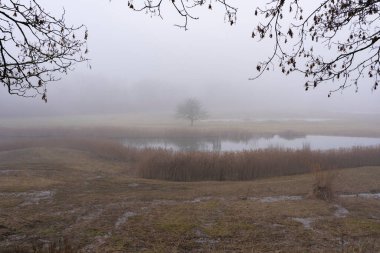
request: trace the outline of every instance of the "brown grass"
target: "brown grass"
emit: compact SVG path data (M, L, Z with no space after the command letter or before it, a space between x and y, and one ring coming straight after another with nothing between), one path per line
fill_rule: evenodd
M319 164L313 166L314 181L312 191L312 196L318 199L324 200L326 201L330 201L334 198L334 194L333 185L336 175L334 172L330 171L322 171L322 170Z
M12 150L29 148L36 147L53 147L74 149L89 152L94 155L102 158L121 161L133 161L138 155L139 151L135 148L129 148L124 146L119 142L111 139L101 138L61 138L50 138L46 137L44 138L24 138L15 140L11 140L0 142L0 151L7 151Z
M254 151L232 152L217 153L211 152L176 152L159 149L147 149L140 152L138 163L138 170L142 178L182 181L221 180L249 180L279 176L299 174L310 172L313 164L320 164L322 170L366 166L373 166L380 165L380 146L373 148L365 148L359 147L348 149L344 149L324 151L312 151L307 148L300 150L274 148Z
M124 173L124 163L110 161L106 159L96 159L92 153L58 148L31 148L0 153L0 168L8 170L18 170L11 174L1 176L6 179L33 180L41 177L61 182L55 185L20 189L18 183L0 190L5 194L0 197L0 251L14 247L23 247L24 252L33 252L33 243L37 238L42 242L53 241L64 236L75 237L71 244L81 249L73 252L145 252L326 252L379 252L380 246L378 241L370 248L365 248L372 238L380 238L380 223L372 217L379 217L380 201L360 197L344 198L336 197L337 203L349 211L348 217L337 219L334 215L336 210L335 203L306 198L299 200L287 200L270 203L259 201L266 197L289 196L306 196L309 192L314 179L311 174L240 182L195 182L183 183L133 178ZM341 170L334 189L338 193L352 194L366 192L380 192L380 166ZM34 204L24 205L28 197L12 193L31 193L44 190L55 191L54 196ZM115 224L128 211L136 214L116 229ZM292 218L313 218L310 230ZM344 234L342 245L339 239Z
M79 252L79 249L73 246L72 243L68 239L64 238L57 241L46 243L41 242L43 241L36 240L33 242L31 247L25 247L19 246L13 247L7 248L9 249L0 250L0 253L75 253Z

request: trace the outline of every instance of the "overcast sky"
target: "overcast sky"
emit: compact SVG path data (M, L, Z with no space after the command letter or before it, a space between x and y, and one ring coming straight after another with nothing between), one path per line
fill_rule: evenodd
M231 26L224 22L224 11L216 6L210 12L207 7L195 10L193 14L200 17L199 21L190 21L188 31L181 30L173 25L182 21L173 11L170 6L163 6L162 14L164 19L130 11L125 0L53 0L39 0L40 4L53 14L60 14L64 7L66 11L66 23L71 24L85 24L89 31L89 46L92 69L88 68L86 64L77 65L76 70L63 77L61 81L48 85L48 104L39 99L28 99L7 95L5 87L0 94L1 117L81 114L122 113L146 111L150 112L175 110L175 105L186 97L197 97L211 113L229 112L238 114L268 112L295 114L299 112L305 113L344 112L361 112L376 113L380 112L380 93L371 91L371 84L361 86L357 94L353 88L334 94L331 98L327 98L330 83L325 84L317 89L305 92L303 87L305 80L299 75L285 77L277 72L269 72L255 82L247 79L255 75L257 62L268 57L273 47L270 43L260 43L249 37L258 20L253 14L258 0L243 4L234 1L239 9L237 25Z

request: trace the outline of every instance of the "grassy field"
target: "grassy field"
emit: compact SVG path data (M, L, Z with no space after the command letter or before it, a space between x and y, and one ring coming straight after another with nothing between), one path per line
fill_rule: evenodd
M102 156L95 150L80 150L69 145L59 147L53 144L46 147L16 145L10 149L2 148L0 152L0 252L31 252L44 246L48 253L48 245L65 237L71 247L76 248L71 252L380 252L380 166L336 170L333 186L335 197L330 201L318 200L310 195L315 178L313 174L278 177L242 182L171 182L137 178L133 169L133 161L116 159L110 154Z
M309 134L348 136L380 137L380 128L377 127L380 123L379 115L353 114L335 113L319 118L326 118L329 120L321 121L307 121L307 114L303 116L306 120L294 118L287 119L285 115L281 118L275 117L271 119L262 120L258 117L253 116L247 118L241 117L236 120L231 115L222 117L228 120L220 120L216 118L196 122L194 127L190 127L187 121L179 120L174 117L174 113L169 112L165 114L122 114L90 115L42 117L2 118L0 122L0 133L10 129L10 133L17 131L25 134L25 128L30 132L42 134L57 134L68 133L69 129L71 134L81 134L85 133L95 135L101 134L109 136L125 135L132 136L171 136L175 134L199 135L240 136L246 134L274 134L291 132L302 135Z

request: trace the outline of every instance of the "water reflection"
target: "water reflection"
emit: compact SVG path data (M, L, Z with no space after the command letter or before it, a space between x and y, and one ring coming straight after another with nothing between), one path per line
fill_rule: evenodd
M307 147L313 150L323 150L345 148L349 148L359 146L373 146L380 145L380 138L355 137L333 136L310 135L299 137L287 135L282 136L278 135L272 136L256 137L244 140L232 140L217 138L164 138L127 138L123 140L124 145L140 148L159 148L170 149L176 151L212 151L217 152L236 151L253 150L271 148L284 148L301 149Z

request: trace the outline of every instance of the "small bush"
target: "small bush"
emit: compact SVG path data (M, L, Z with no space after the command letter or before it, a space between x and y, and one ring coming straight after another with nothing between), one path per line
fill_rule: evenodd
M330 171L322 171L320 165L315 165L313 169L314 177L314 182L312 190L312 196L318 199L324 200L326 201L330 201L333 199L334 195L333 187L333 183L337 175Z

